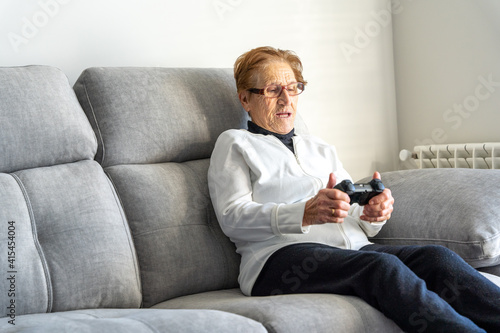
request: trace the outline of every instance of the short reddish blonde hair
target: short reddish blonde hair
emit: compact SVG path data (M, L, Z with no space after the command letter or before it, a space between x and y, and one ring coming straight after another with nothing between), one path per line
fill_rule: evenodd
M252 85L256 83L256 73L264 68L269 64L277 61L286 62L291 68L294 73L297 82L301 82L307 84L302 75L303 68L300 59L293 51L287 50L282 50L267 46L263 47L258 47L247 52L238 57L234 65L234 76L236 83L238 93L247 89L254 88Z

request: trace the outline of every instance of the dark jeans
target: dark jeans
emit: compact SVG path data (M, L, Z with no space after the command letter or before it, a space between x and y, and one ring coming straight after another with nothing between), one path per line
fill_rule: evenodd
M252 290L252 296L264 296L280 294L305 293L329 293L358 296L380 311L407 332L485 332L500 332L500 288L479 273L453 252L442 246L394 246L368 245L357 251L340 249L316 243L303 243L288 246L277 251L267 261Z

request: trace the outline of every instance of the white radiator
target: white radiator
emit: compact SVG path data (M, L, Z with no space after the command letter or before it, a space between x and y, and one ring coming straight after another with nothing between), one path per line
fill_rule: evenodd
M500 169L500 143L467 143L465 144L449 144L437 145L415 146L413 152L406 150L400 151L400 160L405 163L414 165L418 168L462 168L485 169Z

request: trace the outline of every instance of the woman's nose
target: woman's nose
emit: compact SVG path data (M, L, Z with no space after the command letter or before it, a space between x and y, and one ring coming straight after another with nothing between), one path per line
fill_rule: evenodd
M290 105L291 103L291 98L287 90L286 89L282 89L280 96L278 98L278 102L281 102L282 105Z

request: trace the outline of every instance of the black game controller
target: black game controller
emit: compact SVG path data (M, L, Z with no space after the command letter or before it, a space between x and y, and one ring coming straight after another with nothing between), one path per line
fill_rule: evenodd
M362 183L357 184L353 184L350 180L347 179L336 185L334 188L342 191L349 195L351 204L357 203L361 206L366 205L370 199L379 194L383 192L385 188L380 179L373 178L369 183L362 184Z

